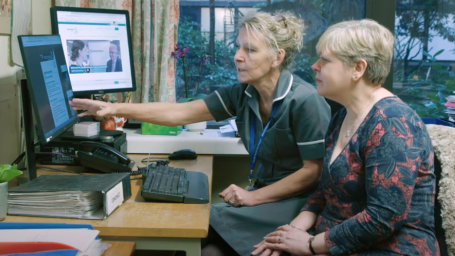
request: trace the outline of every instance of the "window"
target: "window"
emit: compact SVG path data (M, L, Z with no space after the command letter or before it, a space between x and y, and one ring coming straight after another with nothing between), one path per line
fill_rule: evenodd
M393 69L393 92L414 109L422 117L448 118L447 110L454 116L455 108L452 110L444 106L447 101L447 96L454 94L455 88L455 22L454 18L455 4L454 0L397 0L395 12L395 36L396 40Z
M304 50L294 59L294 65L291 72L314 85L314 76L311 66L317 59L315 48L318 39L328 26L343 20L360 19L365 17L365 0L323 0L251 1L244 0L230 1L221 1L215 0L212 7L214 15L210 15L210 1L187 0L189 1L180 0L180 15L178 43L183 48L189 47L188 51L185 56L187 81L189 95L208 94L223 86L231 85L237 82L236 70L233 59L235 51L233 45L237 31L236 26L240 17L251 11L264 11L273 13L279 10L290 11L302 17L307 27L304 39ZM183 64L180 58L177 62L176 83L177 99L185 97ZM212 35L210 24L214 24ZM207 56L210 61L205 61Z

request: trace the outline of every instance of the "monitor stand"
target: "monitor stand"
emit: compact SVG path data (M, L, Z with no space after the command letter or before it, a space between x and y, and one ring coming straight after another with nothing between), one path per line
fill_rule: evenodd
M89 140L100 141L102 136L114 136L112 137L118 136L123 134L123 131L115 130L100 130L100 133L97 135L92 136L88 137L84 136L75 136L73 132L71 131L67 131L63 133L59 136L62 140L66 140L79 141L85 140L85 141Z
M22 79L21 82L22 106L23 111L22 120L22 124L24 128L25 144L26 153L27 169L24 175L18 178L19 184L25 183L34 179L37 177L35 157L34 129L32 109L31 101L26 79Z

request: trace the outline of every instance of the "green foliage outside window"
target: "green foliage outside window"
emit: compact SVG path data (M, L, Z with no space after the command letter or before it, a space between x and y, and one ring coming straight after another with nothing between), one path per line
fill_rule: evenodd
M436 35L451 42L455 42L455 30L453 20L451 21L450 17L455 11L455 2L448 0L421 0L410 3L404 0L398 0L396 7L396 13L395 34L396 40L393 69L394 87L394 93L396 94L414 109L422 117L446 118L444 103L446 103L446 97L455 91L455 75L453 71L453 62L445 62L438 59L440 54L451 49L433 49L428 45Z
M178 44L184 48L189 47L189 49L185 56L187 68L187 73L190 95L203 94L208 94L217 88L221 86L231 85L237 82L237 74L233 58L236 49L229 47L225 49L223 40L215 40L215 52L214 56L208 56L209 48L209 34L199 31L197 22L191 21L187 18L183 18L180 22L179 27ZM184 97L184 91L183 72L181 63L177 60L176 90L178 98ZM206 57L213 59L213 65L210 61L201 66L200 60ZM193 91L199 81L198 92Z

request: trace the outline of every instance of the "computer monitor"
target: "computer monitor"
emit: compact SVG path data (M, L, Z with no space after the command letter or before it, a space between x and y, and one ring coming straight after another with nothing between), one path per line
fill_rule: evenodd
M135 75L133 61L129 15L127 10L94 9L88 8L58 7L51 7L51 13L52 33L60 35L65 55L75 97L86 97L92 94L102 94L106 93L136 91Z
M60 36L56 35L42 35L38 36L19 36L19 42L27 78L27 85L36 120L36 129L39 141L43 144L47 143L74 125L78 120L77 113L70 107L69 102L73 97L73 92L71 83L68 75L68 71L63 50L61 43Z
M49 142L75 124L78 120L77 114L70 108L69 101L73 98L73 93L60 37L57 35L40 35L38 36L19 36L18 39L27 79L23 79L21 83L23 118L23 125L24 129L27 160L27 168L28 176L25 180L31 180L36 178L35 148L35 131L40 142L44 144ZM34 110L35 118L33 117L32 110ZM34 126L33 119L36 121Z

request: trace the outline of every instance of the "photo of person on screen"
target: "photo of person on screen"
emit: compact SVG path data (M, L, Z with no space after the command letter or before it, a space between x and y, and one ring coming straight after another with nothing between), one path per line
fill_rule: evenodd
M109 52L110 60L106 62L108 63L105 65L107 65L106 72L121 72L122 70L122 65L121 60L119 57L119 48L117 44L113 43L111 43L109 48Z
M72 41L70 57L71 61L70 69L70 73L90 73L90 69L88 66L90 66L88 45L83 41L79 40L74 40Z

